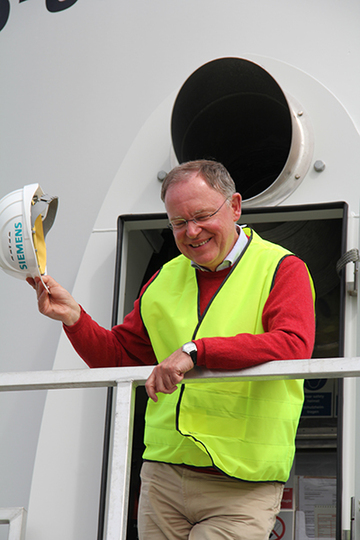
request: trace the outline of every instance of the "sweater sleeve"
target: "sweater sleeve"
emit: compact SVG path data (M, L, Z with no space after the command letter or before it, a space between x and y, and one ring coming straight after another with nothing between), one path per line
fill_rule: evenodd
M263 310L262 319L264 333L256 335L244 333L224 338L203 338L195 341L198 349L197 365L211 369L240 369L260 364L271 360L298 359L310 358L313 350L315 337L315 316L314 305L308 272L304 263L295 256L289 256L282 261L278 269L273 286Z
M114 326L111 330L104 328L99 325L81 308L81 315L79 320L72 326L63 326L65 332L76 351L89 367L93 368L104 367L114 367L148 365L152 365L156 363L156 359L147 333L141 318L139 306L139 300L136 300L133 311L127 315L121 325Z

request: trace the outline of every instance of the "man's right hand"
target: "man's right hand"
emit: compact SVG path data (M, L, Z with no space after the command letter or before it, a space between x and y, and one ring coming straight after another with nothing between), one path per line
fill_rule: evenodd
M54 279L49 276L43 276L42 278L49 291L47 291L39 277L31 278L27 278L27 282L34 288L37 294L38 308L41 313L50 318L61 321L65 325L70 326L76 323L80 319L81 310L79 305L70 294L67 290L60 286Z

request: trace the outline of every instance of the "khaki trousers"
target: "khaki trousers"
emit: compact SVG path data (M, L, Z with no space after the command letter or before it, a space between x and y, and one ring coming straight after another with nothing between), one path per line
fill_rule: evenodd
M180 466L151 462L145 462L142 467L141 476L141 490L138 517L139 540L267 540L274 526L276 516L280 509L283 488L283 484L276 482L256 483L240 481L223 476L218 476L192 471Z

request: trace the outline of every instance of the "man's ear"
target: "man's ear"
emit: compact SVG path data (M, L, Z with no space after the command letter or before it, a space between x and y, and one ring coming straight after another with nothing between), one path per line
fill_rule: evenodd
M241 206L242 198L240 194L236 192L232 197L231 201L231 205L233 213L234 218L234 222L238 221L241 215Z

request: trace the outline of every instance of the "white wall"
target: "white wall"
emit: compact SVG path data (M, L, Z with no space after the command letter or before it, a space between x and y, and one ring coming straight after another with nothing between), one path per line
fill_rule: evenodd
M37 182L50 194L59 196L60 203L57 218L47 238L49 273L72 291L96 219L114 179L123 183L124 197L119 202L119 211L162 211L155 172L170 165L170 136L163 135L173 97L187 77L205 62L218 57L259 55L289 64L313 77L332 92L347 110L360 131L360 104L358 93L360 82L360 3L356 0L252 0L164 0L120 2L116 0L78 0L68 8L51 14L45 0L10 1L9 18L0 33L0 197L26 184ZM46 320L37 313L34 294L28 285L0 272L0 351L1 371L53 369L61 331L57 323ZM45 396L38 393L0 395L0 506L28 506L32 474ZM111 299L108 286L99 306L92 306L89 286L76 285L77 298L89 302L85 307L105 325L110 325ZM135 161L134 148L139 151L136 174L149 170L144 183L144 198L132 182L132 168ZM161 118L161 148L151 148L158 139L148 128L154 115ZM79 366L65 345L61 345L62 366ZM106 264L108 279L112 279L113 259L101 260L101 240L97 239L100 267ZM88 258L91 288L101 288L92 259ZM342 142L330 115L328 130ZM5 0L0 5L0 22L7 4ZM58 7L67 6L59 0Z

